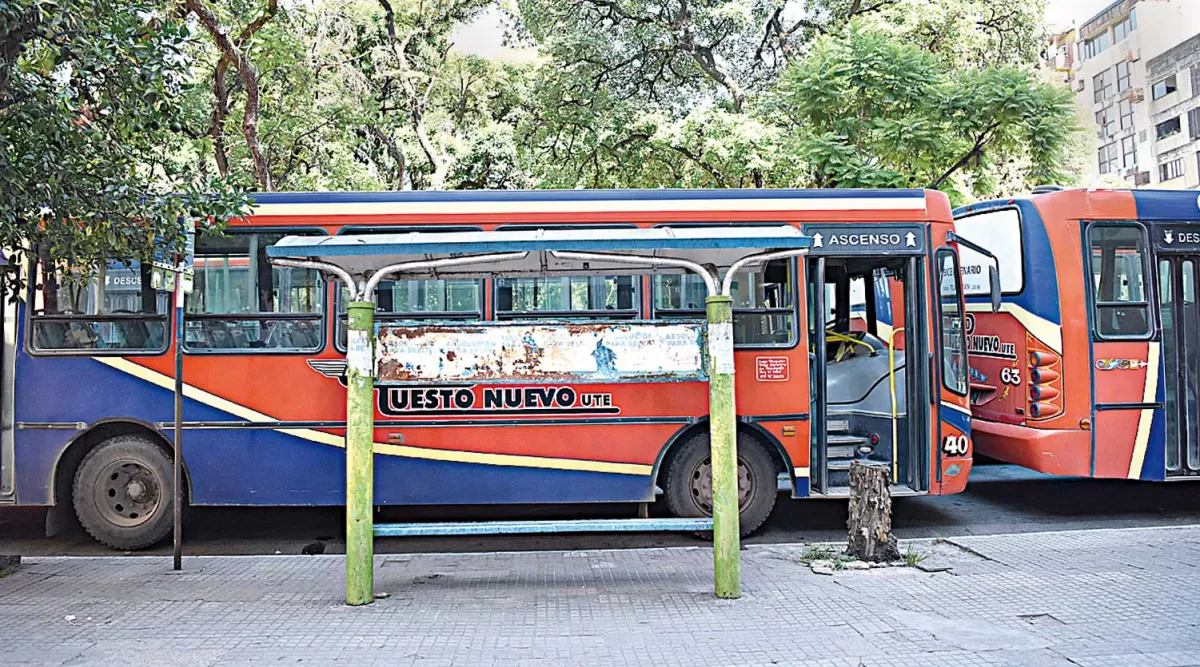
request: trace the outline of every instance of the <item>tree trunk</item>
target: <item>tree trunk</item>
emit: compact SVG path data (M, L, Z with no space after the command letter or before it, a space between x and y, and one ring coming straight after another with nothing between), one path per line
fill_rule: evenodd
M891 532L891 498L889 488L889 468L884 465L874 465L856 461L850 467L850 495L848 523L848 554L856 559L867 562L888 562L900 559L897 541Z

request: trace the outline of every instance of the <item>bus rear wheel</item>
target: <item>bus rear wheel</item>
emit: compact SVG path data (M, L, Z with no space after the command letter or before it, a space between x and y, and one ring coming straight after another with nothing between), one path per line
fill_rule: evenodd
M173 464L169 456L149 438L135 435L120 435L101 442L85 456L75 475L72 494L75 511L82 526L94 539L114 549L135 550L149 547L164 539L171 531L173 524L172 488Z
M709 433L697 434L684 443L681 450L671 460L666 471L664 494L668 510L677 517L699 517L712 515L711 457L710 452ZM750 535L766 521L775 504L777 487L777 467L771 456L757 439L745 433L738 433L738 484L740 532L743 537Z

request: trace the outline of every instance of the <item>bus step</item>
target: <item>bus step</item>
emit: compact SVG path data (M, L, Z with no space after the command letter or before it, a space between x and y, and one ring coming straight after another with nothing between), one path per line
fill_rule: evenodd
M397 537L528 534L614 532L663 532L668 531L693 532L704 532L713 530L713 518L602 519L527 521L449 522L374 524L373 530L376 537Z
M855 447L868 444L868 438L859 436L844 434L827 434L826 439L827 445L831 447L838 446L846 446Z
M837 419L828 419L826 425L828 433L849 433L849 420Z

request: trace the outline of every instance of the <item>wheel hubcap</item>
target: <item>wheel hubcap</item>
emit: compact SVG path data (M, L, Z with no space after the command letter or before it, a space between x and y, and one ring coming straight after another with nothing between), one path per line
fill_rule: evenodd
M103 469L99 482L96 486L96 505L105 519L116 525L127 527L137 526L148 520L158 509L162 495L159 481L150 469L134 461L120 461L111 463Z
M712 515L712 472L711 457L706 457L695 467L691 476L691 492L693 500L699 510L708 515ZM754 494L756 481L750 469L739 456L737 474L739 510L744 510L750 499Z

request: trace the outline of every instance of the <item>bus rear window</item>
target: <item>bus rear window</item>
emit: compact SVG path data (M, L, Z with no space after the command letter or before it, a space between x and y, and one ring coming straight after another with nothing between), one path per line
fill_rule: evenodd
M955 219L955 231L962 237L992 252L998 258L1002 294L1011 295L1020 293L1024 287L1024 270L1020 211L1015 208L1004 208L965 216ZM961 245L959 251L964 292L966 296L988 296L990 292L988 267L992 264L990 258Z

